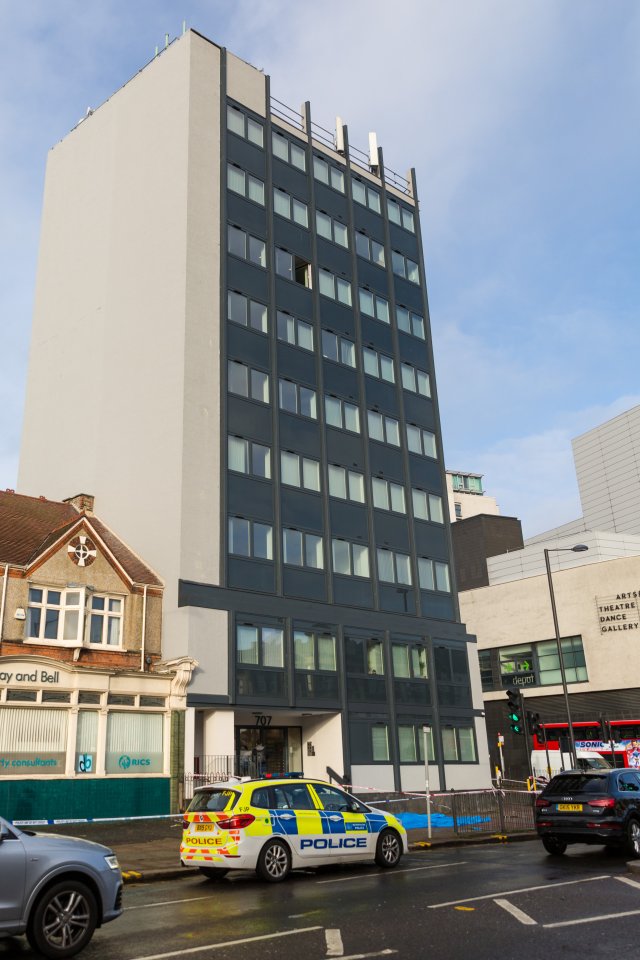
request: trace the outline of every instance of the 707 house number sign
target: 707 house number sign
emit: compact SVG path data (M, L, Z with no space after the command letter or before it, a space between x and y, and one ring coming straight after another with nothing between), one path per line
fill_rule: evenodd
M255 727L266 727L270 726L272 719L272 715L268 715L260 713L254 713L253 715L256 719Z

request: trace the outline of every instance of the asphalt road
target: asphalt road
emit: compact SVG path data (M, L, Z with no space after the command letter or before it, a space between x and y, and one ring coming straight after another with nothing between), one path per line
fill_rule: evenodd
M197 877L125 888L125 915L97 932L81 960L295 960L381 957L448 960L538 960L542 957L590 958L637 956L640 920L640 875L628 872L624 854L608 854L600 848L573 847L564 858L548 858L537 841L504 845L446 848L407 855L395 871L382 871L367 865L296 873L282 885L261 884L252 874L239 874L216 883ZM24 940L0 941L0 960L29 960L33 956Z

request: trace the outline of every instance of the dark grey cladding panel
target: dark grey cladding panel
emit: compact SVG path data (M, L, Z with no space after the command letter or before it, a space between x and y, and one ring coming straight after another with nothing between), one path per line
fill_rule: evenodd
M329 215L336 217L344 222L347 221L348 202L345 196L316 180L314 185L316 209Z
M273 184L302 200L307 202L309 194L308 179L306 174L294 167L288 164L279 158L274 156L272 167L272 176ZM294 142L304 148L305 144L295 139Z
M414 531L416 546L416 550L419 555L433 559L449 561L449 546L444 526L415 521L414 526Z
M368 376L365 376L365 393L366 407L399 418L399 407L397 391L395 386Z
M433 401L405 390L404 399L405 417L407 421L427 428L433 432L435 432L436 423L433 405Z
M324 388L326 393L334 393L355 402L358 395L358 387L356 371L351 368L340 365L324 359L323 370Z
M365 259L359 257L357 261L357 272L359 285L369 287L370 289L388 297L388 282L386 270L371 263Z
M236 473L228 473L228 490L227 499L229 515L246 517L273 523L274 514L273 497L273 486L271 482L241 475Z
M277 349L278 371L279 375L312 387L317 386L316 362L314 354L278 340ZM317 401L319 406L320 397Z
M410 454L409 458L410 464L410 477L412 484L429 490L436 493L442 492L442 483L440 466L438 462L424 457L420 457L416 455Z
M266 237L266 211L264 207L232 192L227 189L227 219L232 223L261 238Z
M227 155L228 159L250 173L255 175L264 181L266 168L265 155L263 150L251 143L241 138L229 133L227 140Z
M363 442L361 437L348 432L327 427L326 432L327 456L329 461L362 470L364 462Z
M305 570L285 566L283 570L283 592L285 596L321 601L326 601L327 595L326 575L323 571Z
M362 315L361 320L361 328L363 344L375 346L378 349L393 355L393 339L391 327L386 324Z
M311 319L313 315L312 296L311 290L298 283L286 279L281 277L276 277L276 304L277 308L288 311L297 316L304 319Z
M427 591L421 591L421 601L422 613L424 617L445 620L454 620L454 607L453 598L448 595L431 593Z
M281 490L281 518L283 527L290 527L322 534L323 530L323 514L322 499L320 495L283 486Z
M304 454L318 459L320 455L320 428L317 422L301 418L281 412L279 421L280 429L280 445L281 449L289 450Z
M385 511L374 510L374 519L375 541L376 546L400 551L407 554L410 549L408 522L405 517L398 516Z
M229 587L245 591L273 594L275 590L275 565L271 562L262 562L230 556L227 563L227 581Z
M371 609L373 606L373 588L371 582L367 580L363 580L353 577L347 577L333 576L334 603L338 604L357 607L362 607Z
M390 221L390 242L391 248L404 254L415 261L419 260L418 244L416 235L398 226Z
M330 299L324 296L320 298L320 318L322 326L335 332L339 333L343 333L353 340L354 338L355 324L353 310Z
M276 215L274 218L274 242L276 246L280 247L297 256L311 262L311 236L308 230L288 220Z
M426 341L403 333L399 330L399 354L401 359L413 364L430 373L429 359Z
M370 236L378 238L383 230L383 218L379 215L364 207L358 203L353 203L353 213L354 223L357 230L363 230Z
M363 542L368 540L368 531L367 512L365 506L346 501L330 498L330 514L331 536L354 541Z
M396 303L407 307L420 314L424 314L424 306L421 287L401 277L394 275L395 287L395 297Z
M256 439L266 444L272 444L272 416L270 407L228 394L227 405L227 411L228 433L248 438Z
M416 599L413 587L379 583L379 600L380 608L384 610L399 613L404 613L415 614L416 610Z
M268 280L267 273L264 269L232 256L227 256L227 289L238 291L264 303L268 302Z
M386 445L371 441L369 445L369 459L371 476L381 476L387 479L396 480L400 482L404 480L404 466L402 453L400 449Z
M255 365L268 371L270 364L269 341L267 337L234 323L227 322L227 353L228 357L250 365Z
M351 256L349 251L342 247L322 237L317 237L317 248L318 262L320 267L327 269L342 277L351 278ZM355 290L353 294L355 299Z

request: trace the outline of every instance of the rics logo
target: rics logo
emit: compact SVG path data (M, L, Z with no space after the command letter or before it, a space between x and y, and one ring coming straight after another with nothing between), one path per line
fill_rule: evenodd
M126 770L130 768L132 762L130 756L126 755L121 755L118 762L119 766L124 770Z

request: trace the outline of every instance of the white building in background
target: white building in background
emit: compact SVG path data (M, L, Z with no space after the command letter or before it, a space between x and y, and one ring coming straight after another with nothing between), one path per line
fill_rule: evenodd
M490 515L500 515L500 510L496 500L484 492L482 482L483 474L447 470L446 475L449 515L452 522L481 514Z

